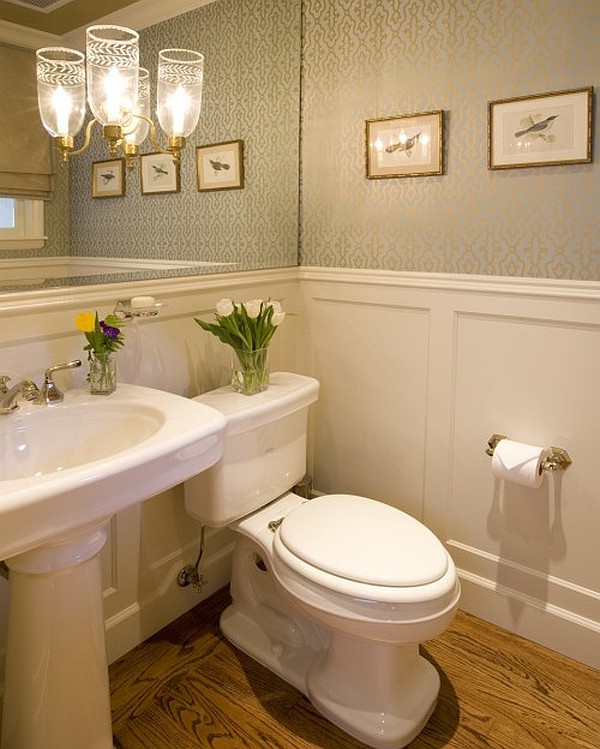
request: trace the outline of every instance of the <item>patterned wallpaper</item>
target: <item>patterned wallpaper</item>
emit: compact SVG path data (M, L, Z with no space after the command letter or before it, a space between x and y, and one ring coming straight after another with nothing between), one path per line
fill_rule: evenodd
M492 171L487 170L487 101L597 84L600 67L600 2L596 0L419 0L278 0L276 4L267 0L222 0L142 32L143 61L149 63L166 39L203 49L207 58L204 106L195 142L202 143L243 137L247 144L247 187L241 191L201 194L196 191L192 142L184 156L180 195L140 196L137 172L129 176L126 198L94 201L90 197L90 161L107 158L100 148L71 176L74 218L72 253L240 261L244 268L288 265L296 263L297 127L296 104L300 93L295 62L299 51L298 16L303 5L301 264L322 266L600 280L599 186L600 118L595 117L595 162L591 164ZM437 109L445 110L445 175L369 181L365 178L365 119ZM69 238L68 211L51 208L48 254L61 254ZM58 176L59 192L67 193L65 173Z
M487 170L487 101L598 84L600 65L600 2L593 0L304 0L302 151L301 263L322 266L600 280L600 210L599 125L596 117L596 164L491 171ZM445 110L445 175L368 181L365 177L365 119L437 109Z
M141 195L139 168L127 175L126 197L95 199L91 198L91 163L109 158L103 143L81 156L71 165L71 254L230 262L238 262L238 269L278 267L297 264L300 25L300 3L287 0L220 0L156 25L140 32L140 60L151 72L154 89L158 51L166 46L187 47L201 51L205 57L205 70L203 104L198 128L188 141L182 157L180 193ZM198 192L196 183L195 146L239 139L244 140L245 189L214 192Z

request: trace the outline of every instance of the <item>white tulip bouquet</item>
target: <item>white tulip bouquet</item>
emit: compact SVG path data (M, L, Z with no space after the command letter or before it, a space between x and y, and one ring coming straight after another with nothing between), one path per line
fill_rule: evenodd
M266 389L268 385L268 347L275 333L286 315L278 301L254 299L239 303L225 297L218 302L215 309L215 322L210 322L194 317L196 323L234 349L239 367L233 366L232 384L234 389L245 394L253 394Z

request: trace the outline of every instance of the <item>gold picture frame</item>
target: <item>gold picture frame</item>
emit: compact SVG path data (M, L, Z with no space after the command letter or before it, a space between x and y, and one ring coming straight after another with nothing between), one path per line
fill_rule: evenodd
M366 178L374 179L442 175L444 170L443 141L443 124L444 118L442 109L370 120L366 120Z
M244 142L239 140L225 142L200 146L196 149L197 183L198 191L210 191L240 189L244 187Z
M125 159L120 159L92 162L92 198L98 198L121 197L125 195Z
M488 170L587 163L592 162L592 131L593 87L580 88L511 98L488 102Z
M143 195L154 194L176 193L180 191L180 172L179 165L174 162L171 154L165 154L158 152L155 153L145 154L140 157L140 171L141 191Z

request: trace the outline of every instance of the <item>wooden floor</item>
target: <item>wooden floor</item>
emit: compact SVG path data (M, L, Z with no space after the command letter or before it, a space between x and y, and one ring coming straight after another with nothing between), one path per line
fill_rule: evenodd
M218 616L230 599L225 589L202 603L110 666L115 749L310 749L365 749L363 744L347 736L320 716L303 695L227 643L218 630ZM600 749L600 672L585 667L460 611L452 625L443 635L423 647L423 654L438 668L443 682L437 707L424 731L410 745L410 749L576 749Z

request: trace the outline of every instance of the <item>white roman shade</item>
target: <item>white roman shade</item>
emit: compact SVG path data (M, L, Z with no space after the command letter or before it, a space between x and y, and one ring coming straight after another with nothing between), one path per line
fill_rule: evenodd
M52 195L52 159L50 138L42 126L38 112L35 61L35 53L30 50L0 45L0 197L9 197L50 199Z

